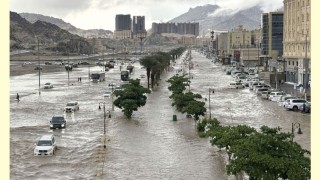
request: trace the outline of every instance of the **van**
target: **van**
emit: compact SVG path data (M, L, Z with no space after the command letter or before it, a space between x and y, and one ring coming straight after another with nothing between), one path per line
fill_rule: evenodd
M246 87L240 82L232 82L229 84L230 88L236 88L234 89L243 88Z

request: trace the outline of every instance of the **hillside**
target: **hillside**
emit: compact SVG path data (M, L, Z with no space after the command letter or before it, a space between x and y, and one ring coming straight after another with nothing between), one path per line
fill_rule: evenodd
M248 30L256 29L260 26L261 20L261 16L263 13L260 6L255 6L247 9L241 10L223 9L216 5L207 5L203 6L198 6L194 8L190 8L189 11L169 21L170 22L199 22L200 30L199 29L200 34L205 33L203 34L208 34L211 29L222 31L229 31L241 24Z
M63 29L75 35L78 35L85 38L107 38L113 35L112 31L100 29L94 29L84 30L76 27L71 24L66 22L61 19L53 17L43 15L39 14L29 13L19 13L20 16L24 18L31 23L33 23L37 21L42 21L54 24L62 29Z
M91 47L89 43L83 38L77 35L74 35L65 30L64 30L53 24L47 22L39 21L39 20L33 23L31 23L25 19L15 12L10 12L10 47L13 51L13 49L36 49L38 42L42 50L44 49L62 52L85 53L89 53Z

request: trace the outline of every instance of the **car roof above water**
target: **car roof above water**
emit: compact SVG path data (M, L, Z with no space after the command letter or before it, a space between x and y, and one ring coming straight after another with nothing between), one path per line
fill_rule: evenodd
M52 134L50 135L44 135L39 139L42 140L52 140L53 136Z

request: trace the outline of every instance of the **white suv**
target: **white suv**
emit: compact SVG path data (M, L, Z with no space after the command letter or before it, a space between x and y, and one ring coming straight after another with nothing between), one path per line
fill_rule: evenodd
M299 107L305 103L307 103L307 101L303 99L287 99L285 102L284 107L289 110L297 111Z
M43 155L48 156L46 155L50 156L54 155L54 153L57 149L56 143L54 135L45 135L41 137L35 145L34 152L34 156L38 156Z
M71 101L73 102L68 102L65 108L65 112L73 112L77 110L79 110L79 103L76 101Z

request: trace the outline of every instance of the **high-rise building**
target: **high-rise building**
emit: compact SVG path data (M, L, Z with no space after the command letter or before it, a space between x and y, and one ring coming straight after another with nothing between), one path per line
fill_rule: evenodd
M310 17L311 11L311 5L310 0L284 0L284 29L283 47L284 51L283 56L285 60L286 64L286 81L293 82L293 83L302 84L306 87L310 79L310 67L311 62L310 55L311 34L310 32L311 22Z
M273 59L277 59L278 57L282 57L283 53L283 43L282 45L283 37L283 12L270 12L268 13L264 13L262 16L262 34L261 51L262 55L266 55L272 58Z
M127 30L131 30L131 18L130 14L125 15L121 14L117 14L119 15L116 15L115 20L115 26L116 26L115 30L118 31Z
M146 32L145 25L145 16L133 16L132 27L133 36L137 36L140 33L144 33Z
M121 14L117 14L115 18L115 25L116 27L114 33L114 38L119 39L123 39L130 38L132 37L131 22L131 18L130 14L125 15Z

